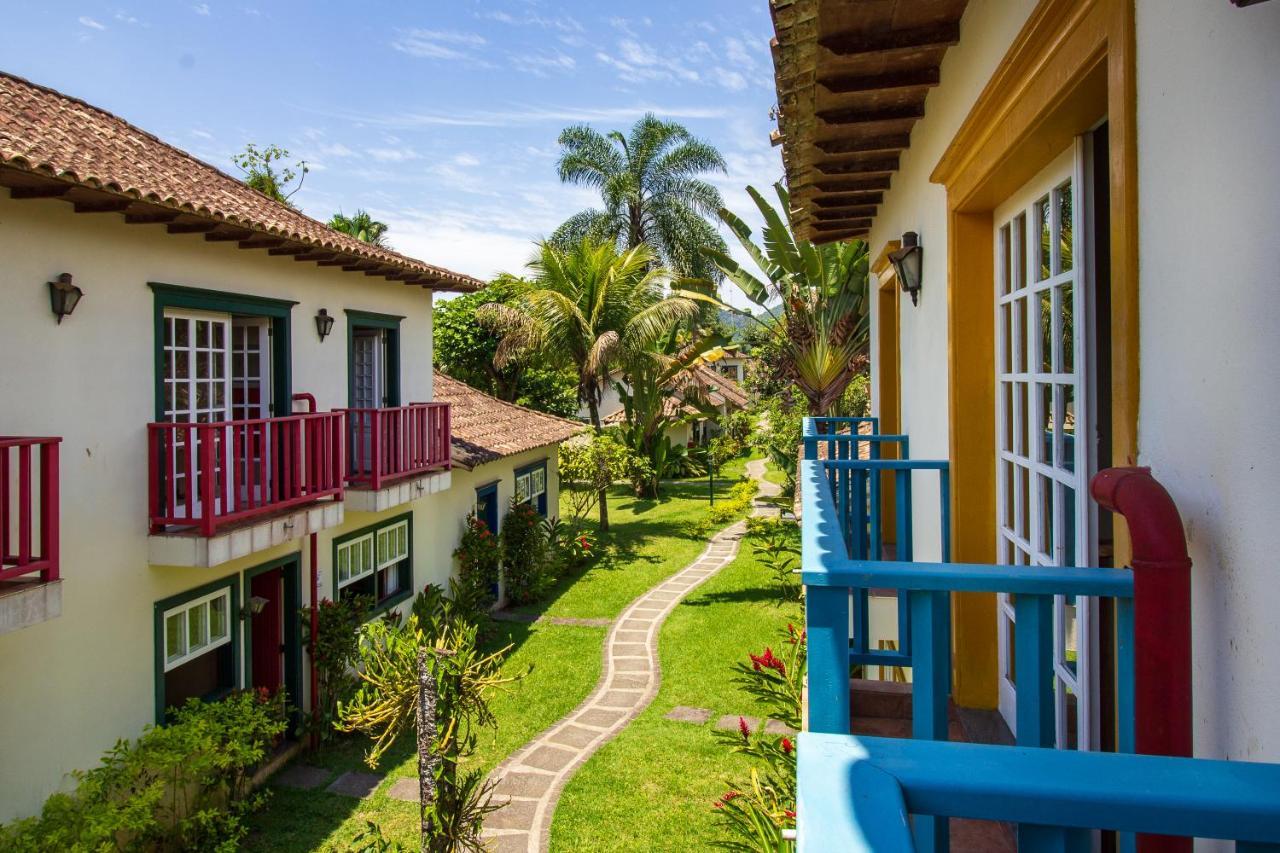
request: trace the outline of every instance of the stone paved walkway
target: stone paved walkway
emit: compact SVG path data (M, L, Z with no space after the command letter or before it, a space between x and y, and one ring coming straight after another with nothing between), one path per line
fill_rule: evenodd
M548 850L553 813L564 785L599 748L614 737L652 702L658 692L660 677L657 641L663 621L686 594L735 559L746 522L738 522L713 536L704 552L692 563L634 600L615 621L605 643L603 672L595 689L570 713L513 754L493 771L492 778L498 781L494 796L508 804L486 818L484 832L490 850L506 853L542 853ZM763 479L765 464L762 459L747 463L747 475L758 483L760 497L776 496L779 487ZM776 508L757 500L754 512L759 515L776 513Z

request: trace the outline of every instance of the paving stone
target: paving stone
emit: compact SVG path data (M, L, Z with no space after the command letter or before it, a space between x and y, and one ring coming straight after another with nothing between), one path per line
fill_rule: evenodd
M620 721L625 715L626 711L610 710L598 708L590 708L575 716L575 722L607 728L611 727Z
M647 638L647 633L642 631L624 630L619 630L614 632L613 637L614 642L645 642Z
M498 782L494 790L495 795L502 795L510 797L541 797L551 785L554 777L544 774L512 771L508 771Z
M376 789L383 779L382 775L351 771L343 774L331 783L326 790L332 793L360 799L367 797Z
M643 643L622 643L616 642L611 646L611 651L614 656L639 656L648 657L649 648Z
M728 714L720 717L716 723L716 728L720 730L735 730L739 728L739 715ZM757 718L748 716L743 717L753 733L759 726L761 721Z
M420 799L420 784L417 778L406 777L397 780L388 788L387 796L393 799L408 802L418 803Z
M327 783L332 775L332 771L328 769L315 767L303 764L291 764L271 778L271 784L305 790L313 790Z
M646 658L624 658L615 660L613 667L616 672L648 672L650 668L650 661Z
M576 756L576 751L543 745L535 749L523 759L523 763L531 767L552 771L557 771L571 763Z
M529 845L528 833L510 833L512 834L493 835L485 838L485 848L492 853L526 853ZM488 818L486 818L486 827L488 824Z
M586 728L571 725L563 728L553 734L549 740L553 743L576 748L585 747L592 741L599 737L600 733Z
M692 723L701 725L706 723L710 719L712 712L710 709L698 708L686 706L677 706L664 715L665 719L682 722Z
M651 625L651 621L645 620L628 619L621 624L621 629L629 631L642 631L647 632Z
M615 690L607 690L598 700L600 705L613 708L624 708L629 709L634 706L643 695L641 691L623 690Z
M643 619L651 619L662 613L663 608L654 606L655 607L637 607L632 610L633 616Z
M654 592L649 594L648 598L652 600L665 602L674 600L677 597L674 593L658 591L660 592Z
M608 683L608 687L612 689L644 689L648 687L650 682L650 676L646 673L614 673Z
M554 625L565 626L596 627L608 627L612 625L614 620L606 618L553 617L548 617L544 620Z
M484 821L485 828L498 829L527 829L532 826L537 805L536 801L524 801L516 800L509 802L496 811L485 816Z
M780 721L770 719L765 722L765 733L773 735L795 735L796 731Z

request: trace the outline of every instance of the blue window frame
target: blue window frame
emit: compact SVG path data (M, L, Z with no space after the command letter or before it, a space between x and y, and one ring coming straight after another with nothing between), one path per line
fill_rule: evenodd
M530 465L517 470L515 474L515 500L519 503L530 503L543 517L547 517L547 460L544 459Z
M475 512L476 518L485 523L486 527L494 534L498 533L500 511L498 503L498 480L476 488Z

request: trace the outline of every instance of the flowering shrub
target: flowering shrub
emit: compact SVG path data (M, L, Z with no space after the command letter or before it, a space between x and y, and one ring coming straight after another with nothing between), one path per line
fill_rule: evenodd
M498 537L489 529L485 522L472 513L467 516L465 529L459 545L452 555L458 560L458 574L459 586L468 600L483 601L496 599L498 581L502 552Z
M321 600L318 612L318 626L314 662L317 670L318 696L316 719L309 721L315 734L325 740L333 736L338 704L347 699L354 693L358 683L352 669L358 660L358 630L366 620L373 606L372 596L357 596L336 602L328 599ZM301 621L304 643L309 649L311 642L311 607L301 609Z
M736 838L721 845L731 849L749 851L793 851L795 843L783 838L783 830L795 828L796 793L796 746L789 736L776 737L767 733L762 723L754 733L745 718L740 717L737 730L719 735L733 750L757 759L747 784L730 781L728 792L713 804ZM748 663L736 664L740 683L766 708L770 717L798 730L801 726L803 689L806 669L806 639L804 631L788 624L780 655L767 646L760 654L748 653Z
M543 521L543 529L551 559L557 568L569 571L578 571L584 568L599 555L595 539L589 534L579 531L574 531L557 517Z
M555 581L547 552L547 540L543 533L541 516L528 504L513 500L501 526L501 542L506 593L511 603L524 604L534 602L546 594Z
M707 514L696 526L699 535L705 535L708 531L725 526L747 514L750 510L757 491L756 484L749 480L744 480L732 486L728 498L717 501L709 510Z
M7 851L120 850L201 850L234 851L248 832L242 818L265 803L266 792L249 793L251 776L286 729L284 695L258 691L238 691L218 702L206 703L194 698L174 711L171 724L146 728L138 741L121 740L104 754L102 764L92 770L75 772L76 788L70 793L56 793L47 800L40 815L0 828L0 848Z

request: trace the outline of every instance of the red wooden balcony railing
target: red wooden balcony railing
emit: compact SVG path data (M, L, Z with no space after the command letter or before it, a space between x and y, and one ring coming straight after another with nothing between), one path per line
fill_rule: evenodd
M166 526L197 527L203 536L211 536L221 526L327 498L342 499L344 462L344 413L337 411L212 423L152 423L148 427L150 525L152 532L161 532Z
M434 470L448 469L451 465L450 445L451 441L450 410L448 403L414 403L406 406L377 409L347 409L349 452L348 484L352 487L377 489L394 480Z
M38 572L45 583L59 578L59 444L62 439L54 437L16 437L0 436L0 581Z

